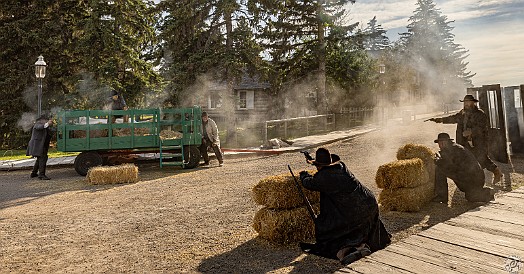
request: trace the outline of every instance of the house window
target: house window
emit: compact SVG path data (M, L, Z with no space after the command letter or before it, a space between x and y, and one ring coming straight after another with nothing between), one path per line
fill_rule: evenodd
M240 91L239 94L239 108L242 109L246 109L247 107L247 92L245 91Z
M238 109L254 109L254 91L252 90L248 90L244 91L238 91Z
M208 103L208 107L209 109L213 109L220 108L222 102L221 97L218 92L210 92Z

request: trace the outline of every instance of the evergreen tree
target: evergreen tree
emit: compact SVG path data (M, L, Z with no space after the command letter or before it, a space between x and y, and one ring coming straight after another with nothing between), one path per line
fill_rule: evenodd
M433 0L418 0L416 9L413 14L409 19L409 23L407 27L407 32L401 34L400 46L404 56L409 58L409 62L418 73L420 83L423 84L422 88L432 94L441 93L440 95L446 95L448 100L456 99L459 94L462 94L465 87L471 86L471 78L475 75L467 70L467 62L464 61L468 57L467 52L462 46L454 42L453 28L449 25L455 21L448 21L446 16L441 14L440 10L436 6ZM454 92L443 94L446 89ZM444 88L443 84L447 84Z
M375 16L368 22L366 28L365 28L357 34L362 36L362 45L366 50L375 51L379 51L384 50L390 47L390 43L389 39L386 35L386 32L380 24L377 24L377 20Z
M152 46L154 35L151 10L152 2L141 0L108 1L96 0L69 0L23 1L5 0L0 7L0 94L3 99L0 103L0 145L13 148L26 145L28 136L18 125L23 113L36 112L37 104L36 100L37 88L33 65L39 55L43 55L47 64L47 74L43 82L42 109L47 112L60 108L100 108L107 97L109 87L123 91L131 106L139 102L141 93L158 83L159 79L144 55L146 47ZM30 125L35 114L23 116L30 117L26 123Z
M161 41L158 57L161 62L163 75L169 82L168 91L170 95L167 101L172 105L183 103L184 98L194 96L190 88L201 75L207 75L217 82L224 81L230 89L232 84L239 79L246 70L255 70L262 63L259 54L261 50L259 45L254 42L252 27L248 22L252 19L243 1L229 0L216 0L212 1L196 0L165 0L159 4L159 11L166 13L159 25Z
M355 2L350 0L332 1L319 0L315 1L285 1L268 0L259 2L257 14L264 23L260 25L258 38L263 42L271 61L275 75L272 82L279 91L283 89L282 85L286 82L291 82L309 78L312 72L316 82L315 87L318 103L317 110L321 113L327 112L327 98L325 88L327 54L328 45L336 43L341 39L349 39L349 33L355 28L355 24L347 26L341 25L341 19L345 12L343 8L345 4Z

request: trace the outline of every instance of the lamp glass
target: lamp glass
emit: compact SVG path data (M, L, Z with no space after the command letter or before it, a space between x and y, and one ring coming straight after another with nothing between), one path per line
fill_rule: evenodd
M35 64L35 73L36 77L40 79L45 77L46 71L46 64L44 60L43 61L43 56L39 55L38 59Z

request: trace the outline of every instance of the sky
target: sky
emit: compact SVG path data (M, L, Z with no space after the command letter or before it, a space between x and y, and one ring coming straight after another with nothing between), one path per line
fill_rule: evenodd
M455 28L451 31L455 36L454 42L461 45L469 51L469 57L464 61L469 62L467 69L476 74L472 79L474 87L492 84L499 84L503 87L524 84L524 0L434 0L436 8L440 9L442 15L446 15L449 21L455 21L449 25ZM356 0L356 3L348 6L350 22L359 22L365 27L370 19L377 16L377 23L382 25L383 29L387 30L388 37L393 41L398 39L398 33L404 32L409 23L408 19L413 13L416 8L416 0Z

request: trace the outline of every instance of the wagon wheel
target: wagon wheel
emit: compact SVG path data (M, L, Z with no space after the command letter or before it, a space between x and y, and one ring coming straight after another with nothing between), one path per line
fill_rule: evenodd
M188 163L184 165L184 168L189 169L191 169L197 167L200 161L200 150L195 146L184 146L184 160Z
M79 175L86 176L89 168L102 165L103 161L102 157L96 152L82 152L75 158L74 165L76 171Z

